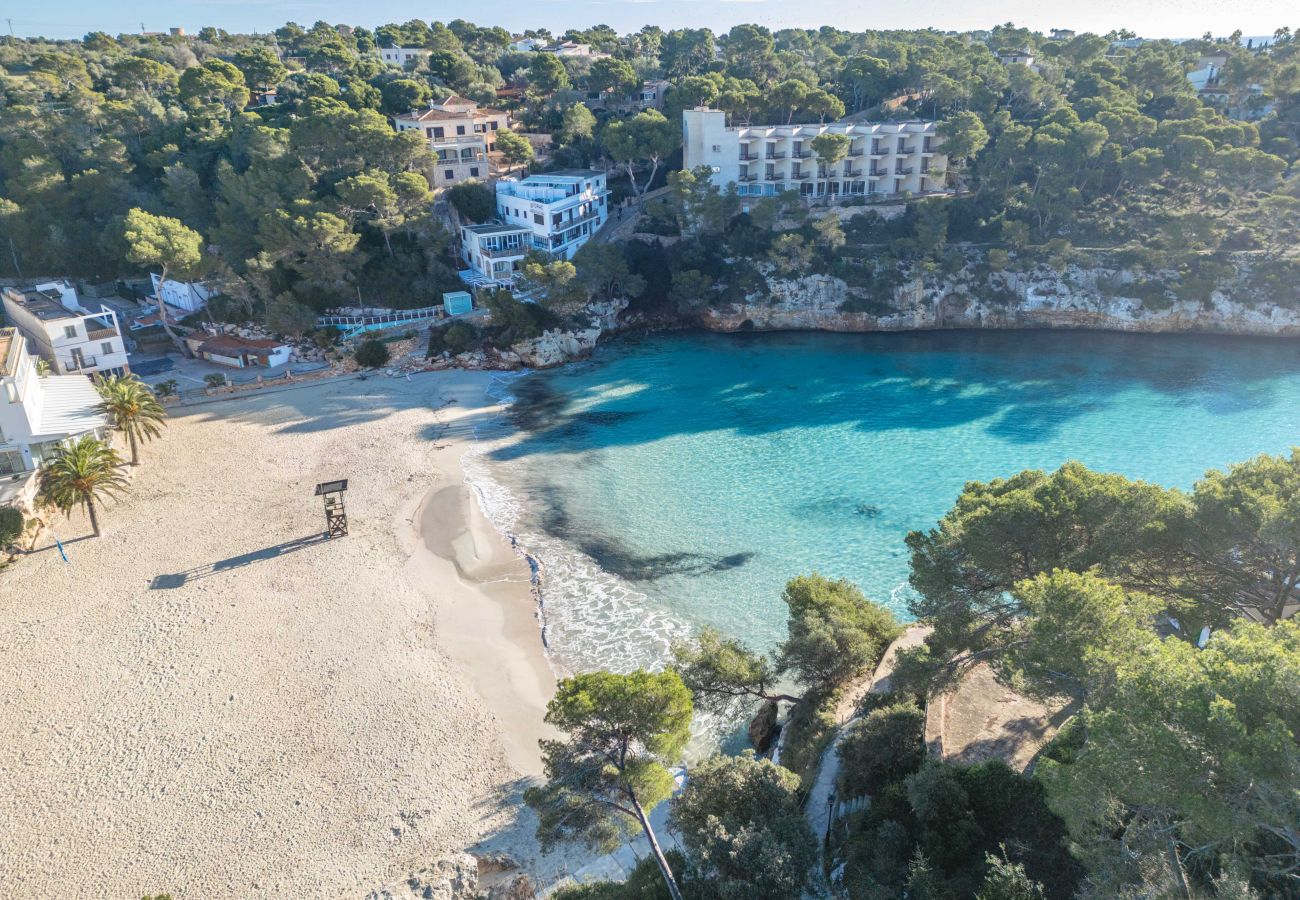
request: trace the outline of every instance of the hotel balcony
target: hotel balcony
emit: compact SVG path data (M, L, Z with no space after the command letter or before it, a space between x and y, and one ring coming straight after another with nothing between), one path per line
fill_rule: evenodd
M782 173L776 172L765 173L763 180L770 182L781 181L785 179L785 177Z
M793 159L806 159L811 158L812 154L810 150L800 150L791 152L790 157Z
M911 175L914 170L912 166L904 167L900 166L895 168L892 174L898 176L902 176Z
M805 180L811 177L811 173L802 171L800 172L792 172L789 177L792 180L800 181Z
M897 155L912 155L917 151L916 145L900 145L897 151Z
M513 247L502 247L498 248L480 247L479 249L482 254L488 257L496 259L515 257L522 257L526 255L529 248L525 245L521 244Z
M848 171L843 173L842 178L862 178L864 174L863 170L857 170L855 171Z
M79 362L76 358L59 361L65 373L70 373L97 368L97 359L93 357L82 357Z
M784 159L786 154L782 151L775 151L771 152L768 152L763 158L767 160L779 160Z

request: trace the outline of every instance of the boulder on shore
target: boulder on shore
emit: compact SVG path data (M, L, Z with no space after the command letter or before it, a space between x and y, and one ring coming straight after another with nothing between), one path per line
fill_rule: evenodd
M771 747L779 734L781 728L777 725L778 711L778 702L774 700L766 700L748 726L748 737L757 754L765 755Z

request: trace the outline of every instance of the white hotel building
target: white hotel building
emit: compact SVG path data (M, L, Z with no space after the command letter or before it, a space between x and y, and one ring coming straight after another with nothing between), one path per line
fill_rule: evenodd
M829 192L832 198L859 196L882 198L946 193L946 155L939 151L940 140L934 121L747 126L727 126L723 111L700 107L683 111L684 169L709 166L713 183L723 188L733 183L740 196L773 196L792 189L807 197L823 197ZM812 151L812 139L827 132L847 135L851 140L847 157L826 170Z
M550 173L529 176L521 180L510 178L501 179L495 185L498 223L461 227L462 258L474 272L465 279L473 283L507 283L528 251L538 251L556 259L569 259L609 217L606 174L593 170L563 170Z

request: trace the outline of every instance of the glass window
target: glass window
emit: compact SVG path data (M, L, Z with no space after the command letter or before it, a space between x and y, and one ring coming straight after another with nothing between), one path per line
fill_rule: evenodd
M450 180L454 179L454 171L448 168L445 172L445 179Z
M7 451L0 451L0 475L8 475L21 473L26 470L24 461L21 452L16 450L9 450Z
M76 338L77 334L75 326L69 325L64 328L65 333L65 337L70 338L68 339Z
M111 355L114 351L112 342L103 342L101 345L101 353L105 355Z

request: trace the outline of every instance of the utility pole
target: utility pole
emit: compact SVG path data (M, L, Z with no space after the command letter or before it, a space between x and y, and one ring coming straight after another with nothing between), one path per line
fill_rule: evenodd
M6 23L7 21L10 36L13 37L14 35L12 20L12 18L6 18Z

